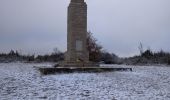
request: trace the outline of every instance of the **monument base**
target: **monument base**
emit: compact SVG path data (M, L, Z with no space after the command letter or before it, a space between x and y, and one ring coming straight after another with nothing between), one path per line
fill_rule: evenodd
M103 67L59 67L55 68L38 68L38 69L42 75L45 75L59 73L75 73L73 72L80 73L97 73L106 72L121 71L132 71L132 68L117 68Z
M99 67L99 64L98 63L90 62L71 62L63 61L65 62L61 62L56 66L53 67L59 67L57 66L64 67L84 67L82 68L91 67Z
M64 62L60 62L60 63L50 68L44 67L34 67L37 68L40 72L41 74L45 75L49 74L62 73L72 73L76 72L81 73L95 73L106 72L121 71L132 71L132 68L116 67L117 66L108 67L104 66L102 67L98 64L90 62L88 63L83 63L85 64L77 62L76 63L74 62L68 62L70 63L66 62L68 63Z

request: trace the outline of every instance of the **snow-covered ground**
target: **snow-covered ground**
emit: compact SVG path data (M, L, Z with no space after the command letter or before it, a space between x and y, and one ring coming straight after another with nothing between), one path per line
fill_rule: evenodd
M116 100L170 100L170 67L161 66L133 66L133 72L118 72L96 73L81 73L63 74L59 74L43 76L32 66L51 65L49 64L35 64L13 63L0 63L0 100L40 100L44 99L47 100Z

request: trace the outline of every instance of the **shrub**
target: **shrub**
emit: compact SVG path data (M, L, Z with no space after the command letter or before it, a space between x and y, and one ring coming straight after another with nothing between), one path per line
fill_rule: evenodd
M149 50L146 50L143 54L142 52L142 57L144 57L148 59L150 59L154 56L153 55L152 51L148 49Z
M170 57L168 60L168 65L170 65Z

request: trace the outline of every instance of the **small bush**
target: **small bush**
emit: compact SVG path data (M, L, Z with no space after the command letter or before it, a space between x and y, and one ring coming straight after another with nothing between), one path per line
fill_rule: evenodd
M170 58L168 61L168 65L170 65Z
M142 57L144 57L148 59L151 59L153 56L153 52L152 51L148 49L149 50L146 50L143 54L142 52Z

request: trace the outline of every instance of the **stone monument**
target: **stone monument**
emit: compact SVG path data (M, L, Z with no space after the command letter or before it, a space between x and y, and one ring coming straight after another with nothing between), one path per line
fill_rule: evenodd
M61 62L60 63L55 65L51 68L46 67L44 68L40 67L39 70L42 74L47 75L45 74L50 74L58 72L59 73L63 73L81 72L99 72L118 71L124 71L128 70L132 71L132 68L123 68L113 67L115 68L107 67L99 67L99 64L94 63L89 61L89 53L87 49L87 42L86 44L87 36L87 6L84 0L71 0L71 2L68 8L68 13L67 38L67 51L65 54L65 61Z
M87 49L87 15L87 5L84 0L71 0L71 1L68 7L67 31L67 51L65 55L65 59L64 66L71 67L75 66L76 67L88 66L95 65L90 62L89 61L89 53Z
M45 75L48 74L56 73L56 72L60 73L64 73L64 72L68 73L77 72L99 72L118 71L124 71L128 70L132 71L132 68L120 68L112 67L114 68L108 67L99 67L99 64L94 63L89 61L89 53L87 49L87 42L86 44L87 36L87 6L84 0L71 0L71 2L68 8L68 23L67 30L68 28L67 39L67 51L65 54L65 61L61 62L53 67L51 68L46 67L44 68L42 67L38 68L41 73Z

